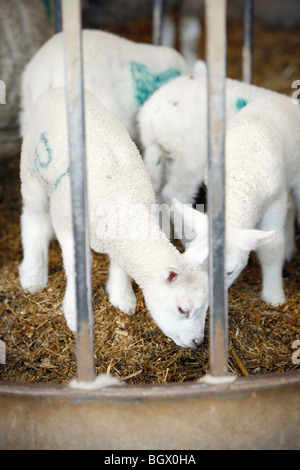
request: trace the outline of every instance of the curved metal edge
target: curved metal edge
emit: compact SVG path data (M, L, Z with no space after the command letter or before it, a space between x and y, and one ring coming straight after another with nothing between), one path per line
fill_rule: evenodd
M127 385L109 386L95 390L77 389L70 388L68 385L57 385L41 383L21 383L0 381L0 401L3 394L25 396L30 395L46 397L47 396L58 396L62 398L73 399L85 397L87 399L102 399L131 400L147 398L158 398L162 399L172 397L176 398L194 396L199 396L212 393L224 394L224 392L233 394L239 392L253 391L265 388L283 387L290 386L300 387L300 369L295 371L282 373L273 373L266 375L236 378L236 381L216 384L202 382L188 382L179 384L175 383L151 385Z
M242 378L230 383L217 384L195 383L164 385L113 386L97 390L79 390L64 386L41 384L15 384L0 382L0 449L80 449L125 450L150 449L154 450L249 449L300 449L300 371L290 373L274 374L257 378Z

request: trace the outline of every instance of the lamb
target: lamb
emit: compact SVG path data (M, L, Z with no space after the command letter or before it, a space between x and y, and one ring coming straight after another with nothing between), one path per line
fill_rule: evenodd
M153 187L159 201L171 205L173 197L188 205L192 203L204 179L207 160L207 92L206 75L201 76L181 76L166 84L154 93L142 107L138 115L138 123L143 159L149 171ZM228 78L226 82L226 116L227 122L241 109L248 103L267 94L272 96L276 92Z
M122 124L89 92L85 90L85 108L87 163L87 176L90 243L91 249L108 255L110 263L107 291L111 304L130 316L135 311L136 300L131 284L132 277L142 290L148 310L159 327L181 347L195 348L203 341L205 317L208 303L204 293L207 289L207 273L174 247L161 231L151 212L155 197L147 170L136 147ZM68 325L72 330L76 329L75 307L74 252L71 221L70 176L68 155L66 104L65 88L57 88L45 92L36 103L30 116L23 142L21 156L21 189L23 204L21 227L24 256L19 268L20 280L23 289L32 292L44 287L48 281L48 245L54 231L62 249L63 259L67 280L66 292L63 302L63 311Z
M273 305L285 303L282 275L282 269L286 252L288 258L292 256L296 248L294 241L294 219L290 217L288 197L291 195L300 209L300 111L290 97L277 94L270 94L249 104L234 117L228 125L226 139L226 181L225 185L226 203L226 257L227 287L231 285L246 265L251 250L257 250L262 269L263 286L262 299ZM178 202L172 208L180 213L185 209L184 222L197 234L185 253L202 264L208 251L207 242L207 216L191 208L186 208ZM206 250L202 249L206 244Z
M171 48L138 43L120 37L111 33L95 30L82 30L83 51L84 87L93 93L97 99L123 123L133 140L137 139L138 135L136 128L136 115L139 108L155 90L168 81L182 74L190 74L190 68L180 54ZM55 35L43 45L26 66L22 76L20 125L21 129L21 135L24 136L27 121L32 107L41 94L50 88L64 86L64 57L63 44L64 32Z

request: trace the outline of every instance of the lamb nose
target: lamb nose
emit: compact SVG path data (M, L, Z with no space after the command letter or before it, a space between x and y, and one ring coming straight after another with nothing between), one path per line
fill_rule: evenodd
M197 348L198 347L199 347L202 341L199 339L193 339L193 341Z

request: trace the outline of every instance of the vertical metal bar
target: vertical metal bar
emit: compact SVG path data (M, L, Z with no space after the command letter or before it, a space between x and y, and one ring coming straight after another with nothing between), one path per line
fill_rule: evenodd
M55 0L55 32L57 33L62 31L62 26L61 9L61 0Z
M152 44L156 45L160 45L161 44L162 32L162 28L164 4L163 0L153 0L153 8L152 29Z
M207 33L206 40L206 53L208 73L208 149L209 155L208 196L210 246L209 276L210 286L210 363L211 375L217 377L226 375L228 371L228 345L227 304L227 291L225 287L225 271L224 267L225 255L225 175L224 152L225 122L225 89L226 67L226 0L206 0L205 7L206 29Z
M77 325L76 345L77 349L77 381L92 381L94 377L93 344L92 337L93 327L91 301L91 276L87 202L85 152L84 112L83 95L82 52L81 33L81 0L62 0L62 14L65 45L66 79L68 111L69 142L71 177L73 230L75 245L76 291Z
M244 0L243 9L243 38L242 61L242 78L244 82L250 83L252 82L253 66L253 20L254 0Z

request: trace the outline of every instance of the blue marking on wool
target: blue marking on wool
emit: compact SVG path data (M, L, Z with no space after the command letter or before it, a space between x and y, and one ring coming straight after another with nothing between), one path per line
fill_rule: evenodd
M67 170L62 173L52 182L50 177L46 177L47 170L49 167L53 159L53 154L47 137L44 131L40 136L40 139L37 146L35 150L34 165L35 170L43 182L47 185L56 189L64 176L66 175L70 175L70 169L68 166ZM41 154L47 158L42 159Z
M237 110L240 110L248 104L247 100L246 100L243 98L238 98L236 101L235 106Z
M50 164L52 160L52 151L49 145L49 143L45 133L41 133L39 142L35 150L34 166L36 171L39 175L43 182L48 185L50 184L46 177L42 174L42 170L43 170L47 169ZM41 160L40 154L42 149L43 150L45 151L47 157L45 161ZM40 151L38 149L39 145L41 146Z
M52 151L49 145L49 142L44 132L40 136L40 143L43 144L43 147L46 151L47 156L47 160L43 162L40 158L40 155L37 148L36 147L35 156L35 160L34 162L37 169L37 165L38 165L43 168L47 168L51 162L52 160Z
M139 106L142 106L145 101L159 88L164 84L173 79L181 75L181 73L179 70L170 68L159 74L155 75L151 73L146 65L137 62L131 61L131 72L133 80L135 87L135 97L138 102Z
M66 171L59 176L55 181L54 184L54 188L56 189L60 182L62 178L66 175L70 175L70 167L68 167Z

